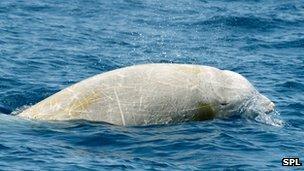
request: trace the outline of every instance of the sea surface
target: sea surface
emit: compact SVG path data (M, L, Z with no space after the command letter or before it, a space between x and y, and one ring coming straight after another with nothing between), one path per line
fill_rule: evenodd
M281 166L282 157L299 157L304 163L304 1L271 0L265 1L254 0L216 1L200 0L64 0L0 0L0 170L150 170L221 170L225 169L258 170L280 170L293 169ZM96 74L127 66L144 63L177 63L200 64L234 71L243 75L262 93L275 102L277 110L268 116L251 119L237 117L199 122L193 122L171 125L163 125L127 127L81 121L63 122L44 122L24 120L13 115L27 106L30 106L76 82ZM304 169L304 165L296 169Z

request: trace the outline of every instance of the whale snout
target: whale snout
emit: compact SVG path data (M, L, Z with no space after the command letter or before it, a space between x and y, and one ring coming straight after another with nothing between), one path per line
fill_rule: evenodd
M265 113L267 114L273 112L275 108L275 104L272 102L271 102L266 106L266 110Z
M273 112L275 108L275 104L273 102L263 95L260 95L260 101L261 107L262 107L264 112L267 114Z

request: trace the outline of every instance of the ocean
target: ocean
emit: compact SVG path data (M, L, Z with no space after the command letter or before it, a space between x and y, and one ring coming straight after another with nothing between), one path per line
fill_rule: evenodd
M295 1L271 0L267 1L253 0L214 1L204 0L115 0L111 1L101 0L9 0L0 2L0 170L221 170L286 170L295 168L282 166L282 157L297 157L304 161L304 1ZM127 66L146 63L181 63L206 65L237 72L244 76L263 94L276 103L276 110L267 117L248 119L240 117L177 124L128 127L82 121L58 122L46 122L23 120L13 115L26 107L30 106L76 82L100 73ZM303 169L302 165L296 169Z

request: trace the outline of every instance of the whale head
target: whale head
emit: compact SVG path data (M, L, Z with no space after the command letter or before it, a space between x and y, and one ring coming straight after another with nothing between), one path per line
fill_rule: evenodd
M273 102L263 95L258 92L254 87L246 78L239 74L228 70L222 70L221 84L213 88L213 92L216 97L214 108L218 116L225 116L240 115L248 117L256 117L258 114L263 113L267 114L273 111L275 106Z

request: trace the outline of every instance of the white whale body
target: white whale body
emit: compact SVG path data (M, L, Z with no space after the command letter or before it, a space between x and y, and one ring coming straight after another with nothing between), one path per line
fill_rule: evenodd
M100 74L89 78L64 89L20 113L18 116L25 118L41 120L78 120L99 121L119 125L146 125L155 124L176 123L197 120L205 120L220 117L228 117L235 114L248 115L254 115L260 112L267 113L273 111L274 105L271 101L256 90L249 81L239 74L231 71L223 70L207 66L183 64L145 64L127 67Z

